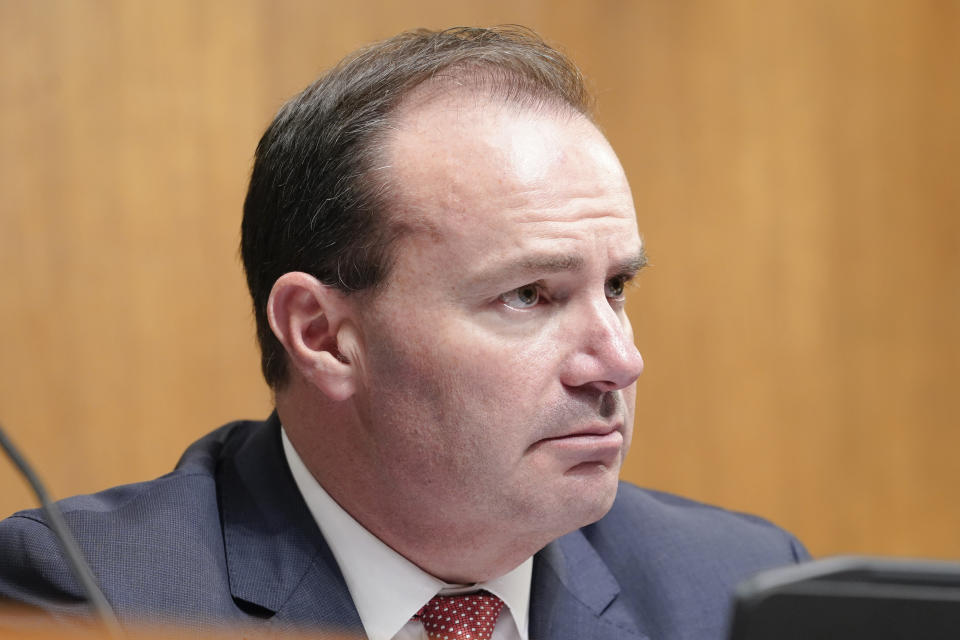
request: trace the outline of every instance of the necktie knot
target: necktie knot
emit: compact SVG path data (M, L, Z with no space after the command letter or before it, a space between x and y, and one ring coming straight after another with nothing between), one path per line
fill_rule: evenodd
M490 640L495 624L504 604L498 597L486 591L481 591L477 593L447 596L439 595L435 596L415 615L422 622L430 640Z

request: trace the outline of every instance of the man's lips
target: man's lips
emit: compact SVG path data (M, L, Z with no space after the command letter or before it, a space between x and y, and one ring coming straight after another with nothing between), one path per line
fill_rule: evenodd
M542 439L534 444L535 448L546 447L575 456L596 456L602 459L620 452L624 442L621 424L615 425L594 425L559 435Z
M614 424L597 423L578 429L573 429L557 435L544 438L540 441L548 441L561 440L571 438L590 438L605 437L615 433L622 435L622 424L618 422Z

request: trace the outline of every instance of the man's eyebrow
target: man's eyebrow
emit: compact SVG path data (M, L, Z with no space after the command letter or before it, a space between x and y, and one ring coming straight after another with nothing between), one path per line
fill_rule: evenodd
M645 252L645 248L641 246L635 255L631 258L623 263L622 262L616 270L616 272L631 277L635 275L649 263Z
M582 269L585 264L583 257L577 254L542 254L544 255L525 256L515 261L500 265L480 275L480 279L496 279L517 274L546 275L560 272L575 271ZM647 258L643 247L640 247L635 255L613 267L611 273L631 278L647 264Z
M546 255L542 256L526 257L520 261L521 270L550 273L565 271L575 271L583 268L584 261L581 256L573 254L567 254L565 255Z

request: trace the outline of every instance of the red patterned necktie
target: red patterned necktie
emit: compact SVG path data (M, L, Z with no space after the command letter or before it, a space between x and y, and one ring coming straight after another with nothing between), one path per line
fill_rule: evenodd
M504 604L498 597L486 591L481 591L476 593L450 596L436 595L414 616L422 622L430 640L490 640L495 624Z

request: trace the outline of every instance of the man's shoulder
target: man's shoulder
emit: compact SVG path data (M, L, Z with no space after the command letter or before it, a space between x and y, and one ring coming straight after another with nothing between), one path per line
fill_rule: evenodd
M793 538L782 529L765 518L747 513L731 510L662 491L644 488L621 481L615 502L609 513L601 522L608 524L643 525L643 529L650 534L669 534L673 537L682 534L690 534L701 540L705 535L730 532L734 535L755 535Z
M709 556L720 550L726 553L728 558L742 555L744 560L781 557L784 563L809 559L807 552L794 536L764 518L749 514L729 510L665 492L642 488L622 481L613 507L605 517L581 531L596 545L616 544L619 549L635 549L645 554L667 552L689 556Z
M140 503L145 502L185 506L193 503L199 496L196 490L212 482L220 459L244 440L250 431L263 423L251 421L237 421L224 425L201 438L188 447L172 471L155 479L116 486L91 494L78 495L59 500L57 504L62 513L70 520L102 517L130 511L131 515L145 516L150 514L141 510ZM29 509L16 513L2 522L2 526L16 526L22 519L43 522L40 509Z
M794 563L810 558L805 549L792 535L762 518L727 510L670 494L621 483L616 500L610 511L598 521L560 539L557 544L567 566L576 566L581 573L592 575L596 584L616 585L617 598L614 605L649 637L721 638L728 623L731 595L739 582L762 570ZM603 569L598 569L596 559L602 563ZM589 573L582 567L593 567Z
M209 579L221 572L223 548L216 476L219 468L264 423L249 421L238 421L220 427L194 443L187 449L173 471L153 480L118 486L93 494L75 496L59 501L58 506L87 559L105 586L122 598L124 593L143 591L145 584L158 574L208 570ZM0 600L7 598L53 610L71 611L82 598L78 587L62 557L59 544L39 508L19 511L0 523ZM160 592L164 585L157 585L156 597L162 600L179 596Z
M663 492L646 489L622 482L614 505L605 517L580 531L622 585L640 585L667 591L674 586L684 589L694 580L702 590L712 585L727 595L735 583L761 570L808 560L810 556L805 548L792 534L760 517L732 511Z
M640 630L643 637L718 638L724 635L735 585L759 571L808 559L807 553L793 536L764 519L719 508L674 495L621 483L611 510L598 521L560 538L540 553L539 575L544 584L552 584L554 594L570 590L578 602L590 603L616 626ZM551 628L559 628L552 622L540 621ZM574 625L577 619L573 617L563 624ZM563 615L556 607L550 615Z

